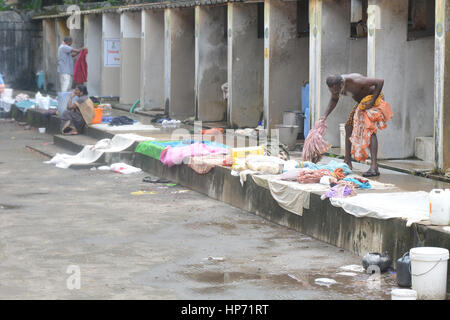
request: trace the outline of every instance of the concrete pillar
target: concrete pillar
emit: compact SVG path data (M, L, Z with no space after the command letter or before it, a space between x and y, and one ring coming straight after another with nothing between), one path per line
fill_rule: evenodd
M67 26L67 22L66 19L56 19L56 39L58 47L63 42L64 38L70 36L70 31Z
M434 98L434 127L435 149L435 168L443 172L450 168L450 126L447 124L450 123L450 77L449 73L450 61L450 22L448 18L450 11L450 0L436 0L435 37L435 42L434 71L435 75Z
M304 81L309 79L309 40L307 37L301 38L297 38L297 2L286 2L279 0L265 0L264 15L265 15L264 32L264 108L265 127L269 128L274 128L275 124L281 124L283 119L283 111L301 110L301 87Z
M245 3L247 4L235 3L229 3L228 6L228 114L228 124L234 128L251 127L256 127L261 115L263 111L264 77L264 38L258 38L257 4Z
M88 80L86 84L89 94L97 96L102 95L101 90L102 55L102 16L98 14L89 14L84 16L84 42L88 50L86 60L88 68Z
M143 35L141 45L141 64L142 68L141 89L141 106L148 110L157 109L164 109L164 21L164 10L142 10L142 29Z
M431 36L422 38L412 41L407 41L408 27L408 0L389 1L385 0L370 0L368 10L369 14L368 51L368 74L375 77L384 79L384 85L383 92L387 101L391 106L395 116L388 123L388 128L379 132L379 158L406 158L414 155L415 137L432 137L434 128L433 119L434 50L435 38Z
M321 80L322 44L322 0L310 0L309 4L310 36L310 54L309 59L310 59L309 82L309 103L310 129L320 117L321 111L321 86L322 78Z
M120 17L118 14L110 13L106 13L102 15L102 42L101 87L101 96L120 96L120 50L121 52L120 43Z
M326 82L326 78L331 75L338 74L359 73L365 76L367 73L367 38L360 38L356 39L350 38L351 26L351 0L329 0L322 3L321 34L321 41L320 96L321 94L319 109L316 115L315 121L325 114L331 95ZM339 124L344 123L347 121L355 102L351 97L340 97L339 102L332 114L327 118L328 129L325 137L329 143L336 147L340 146L340 133Z
M72 47L78 49L84 47L84 20L80 14L79 19L79 24L78 26L76 22L70 30L69 28L69 34L73 41ZM67 26L67 22L66 20L66 24Z
M55 23L56 35L56 52L57 52L59 47L63 41L65 37L71 36L70 35L70 31L67 26L67 23L66 19L56 19ZM59 79L59 75L57 74L58 79L57 80L57 91L61 91ZM74 84L72 81L72 86L74 86ZM57 57L57 53L56 53L56 57Z
M195 115L195 96L194 92L195 70L195 56L194 51L195 47L194 34L194 8L176 9L165 9L165 109L171 117L177 119L183 119Z
M227 24L226 17L227 6L195 6L195 91L196 119L204 121L219 121L226 120L227 116L227 108L226 101L223 97L221 86L227 82L227 41L225 25Z
M44 89L47 91L57 91L59 88L59 81L57 71L57 50L56 29L55 20L51 19L44 19L43 22L43 36L44 64L43 62L45 77Z
M141 12L123 12L121 15L121 42L121 56L120 79L120 103L125 104L132 104L140 98L141 91L140 89L141 69L140 65L141 43Z

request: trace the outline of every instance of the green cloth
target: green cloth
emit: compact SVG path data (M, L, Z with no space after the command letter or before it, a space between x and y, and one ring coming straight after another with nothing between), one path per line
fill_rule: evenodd
M196 142L196 141L192 140L183 140L185 141L178 140L173 141L146 141L139 143L136 148L135 152L143 154L158 160L160 160L160 155L163 150L168 146L173 147L184 147ZM228 146L214 142L210 141L198 141L199 142L203 143L208 146L211 146L223 148L228 148Z
M135 152L143 154L158 160L160 160L160 156L161 152L165 149L167 143L171 142L169 141L146 141L139 143L138 146L137 145Z

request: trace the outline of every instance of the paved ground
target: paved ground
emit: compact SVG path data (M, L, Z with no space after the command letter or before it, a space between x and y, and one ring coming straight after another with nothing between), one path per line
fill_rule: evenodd
M342 266L361 263L361 258L342 250L266 221L258 217L179 186L169 187L164 184L150 184L141 182L146 173L127 176L105 171L61 169L43 163L45 158L24 148L27 143L51 143L51 136L38 133L36 128L27 131L16 123L0 119L0 276L0 299L390 299L389 293L395 282L393 273L383 274L379 283L368 280L369 275L362 273L352 276L337 274ZM81 273L80 289L68 290L67 281L77 275L65 272L71 264L77 266ZM337 283L329 287L316 284L315 278L333 278ZM146 195L131 195L137 190L148 191Z

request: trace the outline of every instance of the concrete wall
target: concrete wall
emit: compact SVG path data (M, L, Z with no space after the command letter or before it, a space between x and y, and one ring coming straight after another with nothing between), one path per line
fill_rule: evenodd
M88 49L86 60L88 68L88 75L87 88L90 95L101 95L101 83L102 61L102 16L96 14L84 15L84 42Z
M257 25L257 4L251 4L229 3L228 6L228 124L233 127L256 127L263 109L264 71L264 38L258 38Z
M140 91L141 68L140 62L141 46L141 12L123 12L121 15L121 60L120 75L120 103L125 104L133 104L136 100L140 99L141 89Z
M379 157L394 158L402 158L414 156L414 145L415 137L433 135L433 97L434 75L434 37L423 38L415 41L407 41L408 4L407 0L388 1L384 0L371 0L368 4L375 4L380 8L381 18L381 30L375 30L374 44L375 56L375 76L385 80L383 91L387 101L390 103L395 116L388 124L388 128L380 133Z
M56 30L56 25L55 20L47 19L43 21L43 52L44 58L43 65L44 63L45 82L44 87L46 91L54 91L58 90L59 86L59 81L57 71L57 53Z
M184 9L165 9L165 102L165 108L171 117L177 119L183 119L195 115L195 96L194 92L195 72L195 56L194 51L195 47L194 32L194 8L186 8Z
M196 119L204 121L217 121L226 120L227 116L227 104L223 97L221 86L227 82L227 39L225 30L227 6L196 6L195 11L195 89Z
M147 109L164 109L164 20L164 10L142 10L142 29L143 35L141 45L141 106Z
M33 22L27 17L11 11L0 12L0 73L3 75L5 83L12 88L31 89L36 88L36 78L35 73L43 67L42 62L42 27L40 22Z
M105 40L112 39L120 40L120 16L117 14L113 14L105 13L102 17L102 46L101 83L101 95L106 96L120 96L120 66L105 66Z
M320 116L324 115L327 109L330 98L330 92L326 84L326 78L330 75L336 74L359 73L363 75L367 75L367 38L353 39L350 38L350 8L351 0L329 0L322 3L322 41L321 45L322 51L321 58L320 109ZM340 137L339 124L346 122L353 107L356 102L350 97L340 97L339 102L331 115L327 119L328 127L326 135L326 140L334 146L340 146Z
M297 38L297 2L285 2L278 0L265 0L264 15L265 15L264 50L265 63L264 68L264 114L266 127L273 128L275 124L281 124L283 119L283 111L297 110L301 110L301 87L304 81L309 79L309 38Z

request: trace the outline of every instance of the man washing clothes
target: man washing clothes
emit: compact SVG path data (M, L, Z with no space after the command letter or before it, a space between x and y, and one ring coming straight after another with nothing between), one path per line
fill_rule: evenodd
M331 93L331 98L326 113L322 119L326 120L329 115L335 108L339 100L340 95L351 95L356 102L345 125L346 136L345 159L345 163L352 169L351 156L352 154L357 161L365 161L368 157L369 146L372 162L369 170L362 175L365 177L379 176L377 160L378 143L376 134L378 129L382 130L387 127L386 122L393 117L393 113L389 104L384 101L384 97L382 90L385 80L373 78L368 78L356 73L351 74L329 76L326 81Z
M57 71L59 75L61 92L66 92L71 90L72 86L72 80L74 69L74 64L73 57L77 56L82 50L87 48L76 49L72 48L72 43L73 41L71 37L66 37L59 47L58 50L58 60Z

